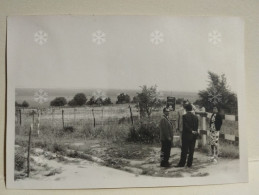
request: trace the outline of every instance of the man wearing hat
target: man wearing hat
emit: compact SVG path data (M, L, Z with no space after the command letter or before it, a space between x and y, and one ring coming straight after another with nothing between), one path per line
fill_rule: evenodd
M169 161L170 154L173 138L173 126L171 122L169 120L169 110L168 108L164 108L163 111L163 116L160 122L160 132L161 150L161 156L160 154L161 161L160 166L163 167L168 167L170 166L168 161Z

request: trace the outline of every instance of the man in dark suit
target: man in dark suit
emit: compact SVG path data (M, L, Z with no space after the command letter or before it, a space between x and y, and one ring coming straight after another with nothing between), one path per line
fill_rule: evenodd
M198 133L198 117L194 115L191 111L192 111L192 106L193 105L189 104L185 106L185 108L187 112L186 114L181 117L183 117L182 121L183 121L182 143L181 153L181 157L180 161L176 167L184 167L186 163L187 156L188 150L189 152L187 163L187 166L190 167L192 166L194 150L197 137Z
M160 121L160 133L161 149L161 156L160 154L161 161L160 166L163 167L168 167L170 166L168 161L170 156L170 154L173 138L173 128L172 124L169 119L169 110L168 108L164 108L163 111L163 117Z

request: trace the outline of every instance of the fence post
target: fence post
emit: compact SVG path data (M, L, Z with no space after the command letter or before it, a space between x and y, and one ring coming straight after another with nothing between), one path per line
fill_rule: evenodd
M104 108L102 106L102 127L103 125L103 114Z
M32 114L32 126L33 124L32 129L33 131L34 125L34 120L35 122L34 117L35 111L33 109Z
M38 119L37 123L38 121L37 126L37 133L39 137L40 131L40 119L41 113L40 115L40 110L38 110Z
M64 128L64 110L62 108L62 120L63 130Z
M74 108L74 124L76 120L76 108Z
M29 132L28 148L27 161L27 177L29 177L30 173L30 153L31 139L31 132L33 129L33 124L31 124Z
M52 123L54 119L54 115L55 109L51 108L52 116Z
M22 123L22 122L21 109L19 109L19 114L20 122L19 120L20 123L20 127Z
M202 146L205 146L207 143L207 133L208 135L207 128L207 124L206 120L207 114L205 109L203 106L202 111L203 113L201 115L201 130L204 132L201 136L201 142Z
M95 125L95 120L94 109L92 109L92 112L94 124L94 129L95 127L96 123Z
M131 106L129 105L130 114L131 120L132 125L134 125L134 120L133 119Z

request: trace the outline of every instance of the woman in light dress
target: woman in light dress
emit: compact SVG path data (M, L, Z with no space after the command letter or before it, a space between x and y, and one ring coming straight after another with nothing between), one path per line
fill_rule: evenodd
M211 147L211 151L212 155L211 160L216 163L217 163L218 159L218 155L219 151L218 152L219 144L219 133L221 128L222 122L222 118L218 111L217 107L214 107L213 109L213 113L210 119L210 128L209 143Z

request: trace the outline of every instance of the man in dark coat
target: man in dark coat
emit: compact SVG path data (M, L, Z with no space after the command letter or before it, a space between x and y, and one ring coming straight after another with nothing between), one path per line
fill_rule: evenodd
M160 166L163 167L168 167L170 166L168 161L169 161L170 154L173 138L173 128L172 124L169 120L169 110L168 108L164 108L163 111L163 117L160 122L160 133L161 149L161 156L160 154L161 161Z
M187 156L188 150L189 152L187 163L187 166L190 167L192 166L194 150L197 137L198 133L198 117L194 115L191 111L192 111L192 106L193 105L189 104L185 106L185 108L187 112L183 117L182 121L183 121L182 143L181 153L181 157L180 161L176 167L184 167L186 163Z

